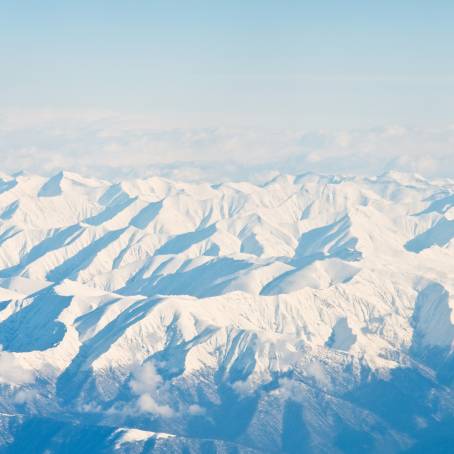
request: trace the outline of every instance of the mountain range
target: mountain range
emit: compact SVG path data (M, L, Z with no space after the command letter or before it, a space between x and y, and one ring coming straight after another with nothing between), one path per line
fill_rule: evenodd
M306 174L278 176L260 185L248 182L186 183L155 177L117 182L87 178L63 171L49 178L31 174L0 175L0 452L11 453L286 453L337 453L452 452L454 441L454 188L454 179L427 180L421 176L391 172L375 177Z

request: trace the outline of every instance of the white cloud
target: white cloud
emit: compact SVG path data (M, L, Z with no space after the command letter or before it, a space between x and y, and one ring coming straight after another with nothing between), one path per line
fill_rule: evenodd
M167 404L158 402L166 398L168 391L162 378L157 371L153 363L147 362L135 370L133 375L134 377L130 384L131 389L133 393L139 396L137 403L139 408L141 411L151 413L157 416L170 417L174 415L174 410Z
M0 116L0 157L2 161L2 171L11 173L22 170L34 173L49 174L65 169L86 175L114 179L129 177L140 177L156 174L182 180L210 180L243 179L275 171L293 173L309 171L328 173L379 174L390 169L421 173L429 177L440 176L454 176L454 126L435 128L406 128L399 125L366 130L343 131L339 132L248 128L237 129L170 125L151 117L119 115L107 112L16 112Z
M170 417L174 415L174 412L170 406L166 405L162 405L156 402L156 400L149 394L144 394L139 397L138 401L138 405L141 411L151 413L157 416Z
M242 381L241 380L234 382L232 385L233 390L241 397L245 397L253 394L256 390L259 384L258 382L255 382L251 380Z
M137 394L150 393L155 394L158 392L159 388L163 386L163 380L157 371L153 363L149 362L144 364L138 368L134 372L134 378L131 382L130 386L133 392Z
M16 385L16 386L34 382L34 375L32 371L23 367L18 360L14 354L3 350L3 348L0 344L0 384Z
M189 405L188 412L192 415L200 415L205 413L205 409L202 407L196 404Z
M331 381L329 376L324 369L321 363L315 360L306 365L304 372L309 376L313 378L320 387L325 388L331 388Z
M37 393L35 390L31 389L21 389L15 394L14 398L14 402L20 404L28 403L33 401L37 397Z
M205 409L197 404L193 403L175 402L175 394L170 381L165 381L158 372L154 363L149 360L133 371L130 387L133 393L138 397L135 408L142 412L150 413L158 417L168 418L173 417L191 415L200 415L205 413ZM172 405L168 404L172 401Z

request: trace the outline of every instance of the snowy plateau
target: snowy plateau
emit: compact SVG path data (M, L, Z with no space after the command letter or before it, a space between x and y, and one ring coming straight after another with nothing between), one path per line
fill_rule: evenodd
M265 183L234 182L217 184L176 182L156 177L112 183L63 172L48 178L29 174L0 175L0 453L335 453L454 452L454 179L428 180L420 176L390 172L377 177L330 176L311 174L278 176Z

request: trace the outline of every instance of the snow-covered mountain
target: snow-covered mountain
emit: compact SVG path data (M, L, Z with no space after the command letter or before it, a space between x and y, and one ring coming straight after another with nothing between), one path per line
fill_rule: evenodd
M373 178L313 175L280 176L260 186L248 183L190 184L157 178L111 183L64 172L49 178L24 174L0 177L0 452L122 452L247 453L434 452L448 452L454 445L454 316L454 180L428 181L418 176L390 173Z

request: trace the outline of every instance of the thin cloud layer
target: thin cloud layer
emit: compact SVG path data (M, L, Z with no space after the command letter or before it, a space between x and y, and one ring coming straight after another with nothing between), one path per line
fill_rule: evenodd
M408 128L396 126L364 130L344 131L268 130L256 128L172 127L155 118L118 115L106 112L84 112L76 113L34 112L0 115L0 154L2 172L13 173L21 170L46 175L54 173L62 169L74 171L85 175L111 179L157 175L184 180L206 180L210 181L247 179L258 179L270 176L273 172L296 173L309 171L333 173L378 175L390 169L421 174L428 177L454 177L454 124L438 128Z
M3 350L3 346L0 344L0 385L5 384L15 386L19 386L25 384L32 383L34 380L34 376L32 371L24 368L14 354Z

